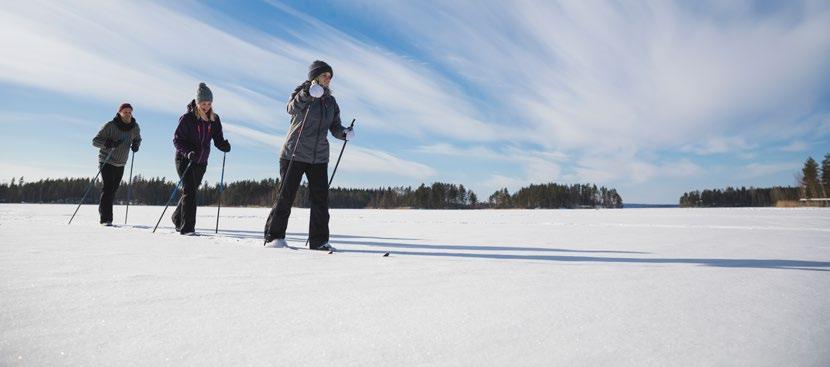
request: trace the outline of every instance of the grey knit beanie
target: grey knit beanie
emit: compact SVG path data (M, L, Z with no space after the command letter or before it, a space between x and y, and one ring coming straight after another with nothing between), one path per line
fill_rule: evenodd
M211 91L203 81L202 83L200 83L197 90L196 101L197 103L206 101L208 102L212 102L213 100L213 96Z

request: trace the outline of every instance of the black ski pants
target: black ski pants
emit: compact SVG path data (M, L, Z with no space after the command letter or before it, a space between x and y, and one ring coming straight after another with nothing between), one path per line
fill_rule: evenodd
M266 237L270 239L281 239L285 238L287 226L293 203L303 175L305 173L309 186L310 210L309 237L309 246L314 249L329 241L329 236L328 177L328 163L313 164L295 161L291 165L290 171L288 172L289 160L280 159L280 175L283 187L282 195L278 197L276 206L271 210L265 229Z
M197 206L196 195L205 173L207 165L194 163L187 169L190 162L187 158L177 156L176 161L176 167L178 175L182 181L181 192L182 193L175 210L172 215L172 220L178 232L183 233L194 232L196 219Z
M124 171L124 166L119 167L106 163L101 166L101 173L103 184L99 202L100 223L111 223L113 220L113 205L115 194L120 185Z

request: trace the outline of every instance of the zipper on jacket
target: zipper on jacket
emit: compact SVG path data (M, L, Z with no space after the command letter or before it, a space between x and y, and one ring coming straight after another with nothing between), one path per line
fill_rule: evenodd
M321 116L319 123L320 126L316 129L315 142L313 156L311 164L316 164L317 148L319 144L320 127L323 126L324 112L324 108L323 99L322 97L319 101L320 106Z
M198 164L200 163L204 155L203 145L204 141L204 137L202 134L201 122L203 122L198 116L194 116L196 117L197 132L197 136L199 141L198 147L200 151L199 158L196 162ZM204 121L208 123L207 128L207 132L206 136L210 138L212 128L212 124L208 121ZM208 149L210 149L209 144L208 145Z

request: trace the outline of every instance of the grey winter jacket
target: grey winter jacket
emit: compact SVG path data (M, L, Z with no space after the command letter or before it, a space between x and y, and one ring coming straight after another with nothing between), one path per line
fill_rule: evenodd
M323 97L315 99L308 95L307 82L296 88L287 104L287 112L292 116L290 126L280 153L280 159L291 159L293 152L295 161L316 164L329 162L329 144L327 136L329 130L336 139L345 140L346 128L341 125L339 105L326 87ZM303 131L295 152L295 146L300 130ZM304 125L301 130L301 125L307 112L307 117Z
M113 120L105 123L92 141L93 146L100 148L99 153L99 163L103 163L110 151L105 146L106 139L110 139L115 142L120 141L120 144L116 146L114 151L106 163L114 166L121 167L125 166L129 155L131 145L135 142L140 145L141 140L140 129L134 118L130 124L125 124L117 113Z

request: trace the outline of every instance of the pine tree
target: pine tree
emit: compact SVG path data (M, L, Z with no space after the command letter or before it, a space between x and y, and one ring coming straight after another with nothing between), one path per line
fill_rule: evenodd
M821 173L820 180L823 190L823 197L827 198L830 197L830 153L827 153L824 157L821 167Z
M467 204L468 196L468 192L466 188L465 188L463 184L459 185L457 200L460 206L466 206Z
M805 162L802 171L803 178L801 184L804 190L804 197L809 199L810 198L821 197L821 190L818 178L818 164L811 156Z
M454 185L449 185L448 189L446 191L447 199L445 204L445 208L455 208L456 206L457 201L459 192L458 188Z

